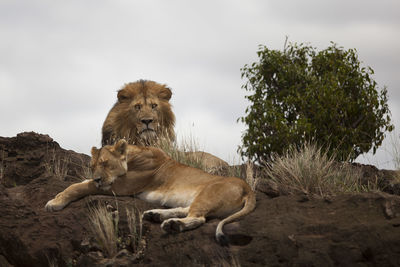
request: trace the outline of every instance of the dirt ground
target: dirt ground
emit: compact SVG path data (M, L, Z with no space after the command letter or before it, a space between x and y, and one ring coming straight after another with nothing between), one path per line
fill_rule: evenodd
M214 241L214 234L218 219L212 219L198 229L173 235L163 233L157 223L144 222L143 228L144 236L140 250L135 252L128 246L123 245L124 238L128 235L128 229L125 208L135 206L141 211L156 207L138 199L127 197L91 196L72 203L63 210L52 213L46 212L44 208L45 203L72 183L81 181L87 172L89 156L62 149L50 136L33 133L22 133L12 138L0 138L0 160L1 166L0 203L0 266L145 266L400 266L400 198L397 184L393 182L393 172L376 169L372 166L354 165L363 169L365 179L379 179L383 192L367 193L352 195L340 195L327 199L311 199L303 195L275 196L262 182L258 189L256 210L242 220L225 226L224 232L228 234L230 245L223 248ZM119 231L121 242L119 254L108 259L96 243L89 228L88 207L99 202L106 203L118 209L120 214ZM59 160L66 163L68 172L61 178L54 169L48 169Z

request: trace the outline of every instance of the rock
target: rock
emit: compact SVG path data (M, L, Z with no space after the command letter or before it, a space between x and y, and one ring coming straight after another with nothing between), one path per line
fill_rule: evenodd
M0 137L1 150L6 151L7 167L6 175L10 183L2 181L0 187L0 266L47 266L51 264L61 266L130 266L134 265L167 266L346 266L400 266L400 196L384 193L369 193L335 196L325 199L306 198L302 195L269 197L270 185L265 185L264 190L257 191L257 205L256 210L238 222L225 225L224 230L230 243L230 247L221 247L213 240L218 219L209 219L206 224L192 231L169 235L162 232L158 223L144 222L143 229L144 240L140 242L140 251L133 251L124 240L129 240L129 230L125 211L127 207L135 206L141 211L157 207L132 197L94 196L86 197L70 204L64 210L51 213L44 211L44 204L73 182L80 181L78 164L88 164L89 156L84 156L80 162L81 154L62 149L50 137L33 133L24 133L16 137L6 138ZM113 258L106 258L98 245L93 244L94 237L89 228L88 207L100 202L113 204L109 211L119 216L119 251ZM66 179L61 179L41 168L47 159L46 152L49 145L55 149L59 155L67 155L71 160ZM381 178L387 177L386 173L381 174L379 170L368 167L368 174L376 173Z

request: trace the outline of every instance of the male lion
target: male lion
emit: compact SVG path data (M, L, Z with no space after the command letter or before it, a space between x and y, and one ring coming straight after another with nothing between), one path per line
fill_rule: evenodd
M122 89L118 91L117 97L118 99L107 116L102 128L102 146L112 144L121 139L126 139L130 144L141 145L156 145L160 138L165 138L169 143L175 140L174 126L175 122L175 116L171 108L169 101L172 95L171 89L164 85L152 81L140 80L139 81L126 84ZM229 166L225 161L208 153L200 151L194 152L187 152L186 155L196 161L201 161L205 169L212 170Z
M167 86L151 81L140 80L136 82L126 84L122 89L118 91L118 99L108 114L102 128L102 146L114 143L120 139L125 138L130 144L143 145L153 145L159 137L164 137L170 140L175 140L175 135L174 131L175 117L169 102L172 94L171 90Z
M218 223L216 230L216 240L221 244L227 244L227 239L222 231L223 225L250 213L255 208L256 202L255 194L246 182L236 177L223 177L210 174L198 169L181 164L171 159L168 155L158 148L130 145L124 140L120 140L114 145L107 145L100 149L93 147L92 152L91 166L93 173L93 179L71 185L53 199L47 202L45 207L49 212L63 209L67 204L84 196L98 194L115 194L121 196L136 195L141 199L154 203L167 206L172 209L152 209L144 212L143 218L157 222L162 222L161 227L165 232L180 232L193 229L205 223L207 217L226 217Z

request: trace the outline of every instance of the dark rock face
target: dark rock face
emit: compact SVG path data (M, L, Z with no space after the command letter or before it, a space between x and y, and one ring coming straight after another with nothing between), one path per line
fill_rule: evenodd
M87 156L64 150L48 136L31 133L24 133L12 138L0 138L0 161L3 165L0 190L0 266L47 266L51 264L61 266L126 266L139 265L164 266L400 266L400 196L383 193L370 193L336 196L328 200L318 199L308 199L303 196L280 196L272 198L261 192L257 193L257 207L255 211L240 221L225 226L224 231L229 235L230 247L221 247L213 240L218 219L212 219L198 229L174 235L164 234L157 223L144 222L144 239L140 252L135 254L129 246L124 247L124 238L129 234L125 208L135 206L142 211L155 207L140 200L130 197L90 196L74 202L61 211L50 213L44 210L45 203L72 183L80 181L89 160ZM94 241L94 237L89 228L88 212L89 206L99 202L106 203L118 209L120 214L119 231L121 242L119 251L113 258L106 258L104 253ZM61 177L49 171L48 163L55 157L47 152L53 148L56 156L68 157L67 166L68 171Z

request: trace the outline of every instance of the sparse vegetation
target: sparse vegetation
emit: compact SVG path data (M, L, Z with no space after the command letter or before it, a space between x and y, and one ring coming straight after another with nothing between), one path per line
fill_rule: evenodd
M102 249L104 253L106 253L108 257L113 257L117 253L118 231L118 226L119 216L118 211L110 212L104 204L99 203L95 206L89 208L89 225L92 232L96 240Z
M334 156L328 156L327 152L323 150L315 144L305 143L299 149L292 145L284 155L274 154L271 162L266 164L265 172L265 176L273 181L276 185L281 194L286 194L303 193L308 195L321 196L323 197L339 193L346 193L370 191L376 189L378 185L370 183L364 186L361 182L362 174L360 170L352 167L350 163L339 163L334 160Z
M133 253L140 253L143 243L142 233L143 231L142 217L140 211L136 207L130 208L126 208L126 216L129 232L119 230L119 224L120 218L117 199L116 201L117 206L116 210L110 205L99 203L94 206L89 206L89 226L98 244L107 257L113 257L119 250L130 246Z
M139 210L135 208L131 208L131 209L126 208L127 219L129 231L129 238L131 247L134 252L136 252L140 250L142 238L142 225L143 227L142 220L142 215Z
M192 152L201 151L201 149L198 143L192 135L186 138L182 138L180 142L175 142L171 143L170 140L163 138L158 141L157 146L170 156L171 158L180 163L203 170L203 171L217 175L225 176L229 176L242 178L246 180L247 178L246 174L242 174L242 169L240 165L232 166L228 168L215 167L211 168L207 168L203 163L202 158L192 154Z
M253 191L255 191L260 178L254 174L254 164L249 161L246 164L246 181L249 185Z
M163 150L166 153L174 160L183 164L197 168L207 171L203 164L201 159L190 155L190 152L194 152L199 150L198 143L194 140L193 136L189 136L189 138L182 139L180 143L176 142L172 142L166 138L160 138L156 146Z
M391 135L390 134L390 139L391 151L388 152L392 155L392 160L395 170L396 170L396 174L394 177L396 181L396 183L400 183L400 137L396 132Z
M65 156L57 155L56 151L54 149L48 159L45 163L46 172L51 175L53 175L59 179L62 180L67 176L68 172L68 166L70 162L70 160L69 156Z
M391 154L394 166L396 170L400 170L400 136L399 136L395 133L391 135L390 136L391 150L390 154Z
M48 263L48 267L57 267L59 266L57 262L57 259L52 256L50 256L46 254L46 256Z
M92 171L90 167L90 161L86 163L82 157L80 157L80 162L81 160L80 167L79 178L81 178L83 180L92 178Z

